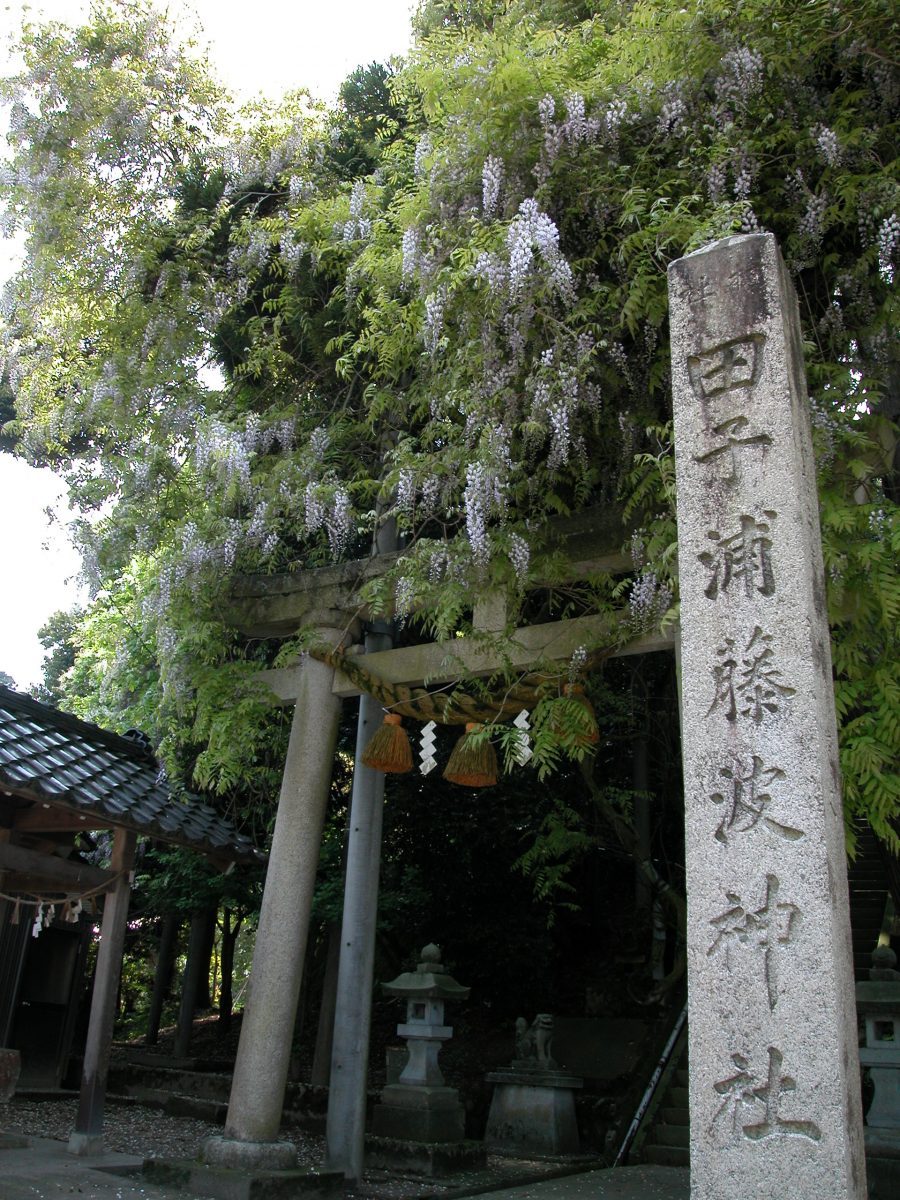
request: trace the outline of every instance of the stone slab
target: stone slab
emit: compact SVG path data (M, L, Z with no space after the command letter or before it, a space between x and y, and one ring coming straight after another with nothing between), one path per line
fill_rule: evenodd
M533 1070L509 1068L494 1071L486 1074L485 1078L487 1082L545 1088L581 1089L584 1085L584 1079L575 1075L557 1071Z
M28 1138L18 1134L8 1133L0 1130L0 1151L9 1150L15 1150L27 1148L29 1144Z
M493 1194L495 1200L689 1200L689 1174L687 1169L643 1164L623 1168L590 1170L542 1180L530 1180L520 1185L496 1190ZM788 1200L783 1196L779 1195L771 1200ZM724 1195L720 1200L733 1200Z
M143 1175L148 1181L163 1186L187 1190L193 1195L210 1197L214 1200L287 1200L299 1196L326 1197L342 1192L344 1187L343 1174L338 1172L312 1172L305 1170L263 1171L245 1171L201 1164L188 1160L168 1160L152 1158L144 1160Z
M102 1155L105 1149L103 1134L90 1134L78 1132L73 1132L68 1139L67 1149L70 1154L77 1157L91 1157Z
M465 1134L465 1114L463 1106L457 1102L452 1107L428 1108L411 1108L382 1103L376 1106L373 1113L373 1133L379 1137L407 1141L430 1143L461 1143Z
M471 1141L459 1141L453 1144L425 1142L372 1135L368 1135L365 1141L365 1160L367 1169L399 1170L429 1177L445 1177L458 1172L481 1169L486 1165L487 1153L483 1143Z
M791 1200L863 1200L866 1192L843 821L830 651L814 464L796 297L772 235L732 237L671 264L669 278L681 606L681 671L686 833L692 1199L773 1200L789 1185Z
M416 1110L455 1109L460 1103L457 1089L444 1086L413 1085L398 1081L397 1083L387 1085L382 1092L382 1103L394 1108Z
M893 981L861 981L855 985L855 989L857 1008L860 1016L875 1014L886 1017L894 1014L900 1014L900 983Z

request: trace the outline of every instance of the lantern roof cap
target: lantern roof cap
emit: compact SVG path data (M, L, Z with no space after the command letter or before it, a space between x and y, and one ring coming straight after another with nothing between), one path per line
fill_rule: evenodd
M382 984L382 988L387 995L410 999L428 999L461 1000L468 998L471 988L463 986L445 972L441 960L441 951L439 946L431 943L423 948L415 971L404 972L391 982Z

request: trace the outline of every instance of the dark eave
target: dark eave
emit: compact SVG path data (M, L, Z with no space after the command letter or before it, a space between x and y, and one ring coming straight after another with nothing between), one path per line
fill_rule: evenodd
M85 829L124 828L139 834L194 849L220 863L262 860L252 842L212 808L193 795L172 796L151 754L136 742L59 711L0 685L0 791L33 802L34 808L27 810L27 821L37 828L37 813L50 806L60 830L67 825L62 813L70 813Z

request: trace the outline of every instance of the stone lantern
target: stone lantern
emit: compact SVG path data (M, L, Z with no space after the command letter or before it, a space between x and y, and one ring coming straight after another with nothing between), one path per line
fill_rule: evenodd
M441 1045L452 1036L452 1028L444 1024L444 1003L449 1000L465 1000L471 990L459 984L443 970L440 947L430 944L423 948L416 971L404 973L382 986L385 994L407 1000L406 1022L398 1025L397 1032L408 1043L409 1059L397 1082L387 1085L372 1117L375 1136L426 1143L455 1143L464 1140L464 1111L456 1090L446 1086L438 1061Z

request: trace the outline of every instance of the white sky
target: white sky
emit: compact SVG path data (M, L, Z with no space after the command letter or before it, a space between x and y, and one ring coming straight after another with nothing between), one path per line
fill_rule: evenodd
M290 89L304 86L320 97L333 98L341 81L354 67L406 52L409 42L409 18L415 0L228 0L167 0L170 15L196 13L215 73L242 100L262 94L274 98ZM62 528L67 516L64 485L48 470L35 470L5 454L0 454L0 667L23 689L39 681L44 652L35 634L53 611L69 608L80 599L75 579L79 564ZM37 0L29 5L0 2L0 37L19 27L24 7L33 20L42 16L74 23L83 18L91 5L81 0ZM0 280L8 275L16 249L0 240ZM62 523L49 524L43 510L54 505ZM0 45L0 74L4 70L6 47Z

